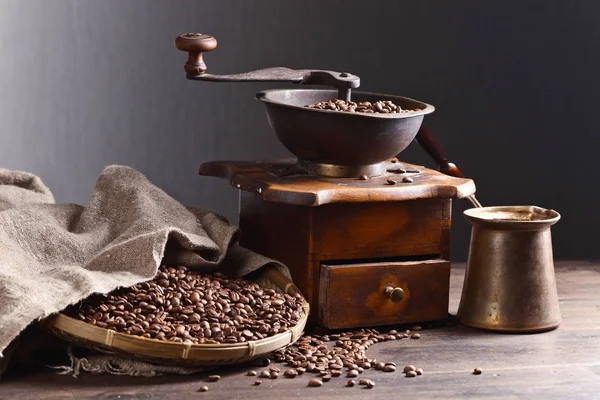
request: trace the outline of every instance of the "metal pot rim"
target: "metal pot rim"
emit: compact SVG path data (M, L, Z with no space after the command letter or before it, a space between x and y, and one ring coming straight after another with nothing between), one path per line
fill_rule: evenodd
M429 104L407 97L370 92L356 91L352 91L353 94L360 94L374 96L378 95L390 99L408 100L419 104L422 109L418 112L385 114L377 113L355 113L340 111L315 109L302 106L298 106L279 101L274 100L268 96L273 93L286 92L330 92L334 98L338 95L336 90L320 89L268 89L260 92L256 94L256 99L264 103L275 105L281 107L303 110L310 112L316 112L334 114L346 117L363 118L388 119L401 119L414 117L429 114L435 112L435 107Z
M495 227L502 229L517 229L515 230L539 229L551 226L560 220L561 216L557 211L536 206L530 205L518 205L516 206L496 206L475 208L471 208L464 211L463 214L471 223L492 228Z

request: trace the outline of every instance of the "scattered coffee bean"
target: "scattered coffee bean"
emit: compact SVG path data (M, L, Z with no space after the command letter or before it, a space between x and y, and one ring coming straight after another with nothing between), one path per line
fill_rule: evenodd
M407 183L412 183L413 181L414 180L410 177L403 177L402 182ZM409 333L408 331L407 334Z
M482 369L478 368L475 368L473 372L473 374L478 375L482 374Z
M392 179L388 179L387 182L388 185L395 185L397 182L396 181Z
M215 382L219 380L220 378L220 376L218 375L211 375L207 377L210 382Z
M305 371L306 373L306 369L302 367L298 367L296 370L298 374L298 375L302 375Z
M259 385L263 382L260 380L256 380L254 383L254 385L258 386Z
M176 268L161 266L153 280L137 284L128 288L118 289L106 295L95 295L66 309L67 315L100 327L131 335L177 343L198 344L236 343L263 339L286 331L297 323L302 315L302 299L300 295L293 296L270 289L261 288L257 283L242 279L230 279L219 273L205 274L190 270L182 266Z
M370 389L374 387L375 385L375 384L372 380L368 380L366 384L366 388L369 388Z
M264 378L270 378L271 374L270 371L264 370L260 373L259 377Z
M419 325L414 325L416 326L412 326L410 329L414 331L418 331L422 330L422 327Z
M355 385L355 381L351 379L349 381L348 379L347 386L349 387L353 387Z
M359 176L359 180L368 180L368 176L364 174L363 174Z
M404 371L405 373L410 371L414 371L417 369L412 365L408 365L406 366L405 366L403 371Z
M373 103L369 102L360 102L346 101L339 99L326 101L308 105L305 107L309 108L334 111L342 111L354 113L403 113L421 111L418 109L402 109L400 106L396 105L391 101L378 101Z
M367 385L367 384L369 380L370 379L360 379L359 381L359 385Z
M417 375L418 374L414 371L409 371L407 372L406 373L406 377L416 377Z
M270 379L277 379L279 375L279 373L275 371L272 371L270 374Z
M418 368L414 371L418 374L416 375L421 375L423 374L423 370L422 368Z
M323 381L320 379L314 378L310 380L309 379L308 386L311 387L319 387L323 385Z
M420 334L418 333L414 333L411 335L411 339L418 339L420 338Z
M351 378L357 378L362 371L367 367L391 372L397 369L396 364L392 362L384 362L366 357L366 350L375 343L396 340L399 333L394 334L383 334L376 330L363 328L355 331L324 335L315 334L302 336L296 343L283 349L277 350L272 354L275 362L283 363L288 366L295 369L300 375L300 371L317 375L322 384L334 377L341 376L341 368L346 369L346 377ZM365 385L366 380L359 380L360 384ZM332 342L333 346L329 346L326 342ZM413 373L416 368L411 365Z
M298 372L294 369L289 369L284 372L284 376L288 378L295 378L298 374Z
M390 335L396 335L399 333L395 330L391 330L387 333Z
M257 372L253 370L249 371L248 370L247 376L257 376Z
M199 388L199 392L207 392L209 390L208 386L202 386Z

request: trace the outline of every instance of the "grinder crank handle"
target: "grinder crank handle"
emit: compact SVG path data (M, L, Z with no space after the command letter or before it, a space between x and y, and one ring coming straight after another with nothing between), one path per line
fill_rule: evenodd
M360 85L360 77L348 73L324 70L308 69L296 70L282 67L268 68L236 74L220 75L206 73L207 67L203 59L203 53L213 50L217 47L217 40L210 35L197 33L189 33L178 36L175 40L175 48L189 53L184 69L189 80L196 80L218 82L289 82L299 84L321 85L338 88L338 98L349 101L351 96L351 89L356 88Z
M459 178L465 178L465 177L456 165L448 160L440 146L430 132L423 126L421 126L414 140L436 161L441 172L447 175ZM467 198L474 207L480 208L482 206L476 198L474 194L467 197Z

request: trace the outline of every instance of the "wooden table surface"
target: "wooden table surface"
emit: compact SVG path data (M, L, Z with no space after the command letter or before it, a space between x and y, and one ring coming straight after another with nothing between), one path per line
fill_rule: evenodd
M515 399L532 398L555 399L600 399L600 263L584 262L556 262L556 272L563 322L557 330L540 334L518 335L487 333L458 325L422 331L421 339L393 341L374 345L368 351L369 357L395 362L400 366L410 363L424 369L425 375L409 379L399 372L391 374L367 369L361 376L375 380L376 386L370 390L361 386L345 387L347 377L333 378L321 388L307 388L308 374L292 379L263 380L261 387L251 385L256 378L244 376L249 367L239 367L218 371L222 377L217 383L208 383L210 391L202 393L197 392L205 375L138 378L83 374L76 379L68 376L59 376L50 371L34 372L0 381L0 399L7 399L182 399L333 399L337 398L376 399ZM464 269L454 266L451 281L451 300L450 311L454 314L458 306ZM478 376L471 374L475 367L483 368L483 374Z

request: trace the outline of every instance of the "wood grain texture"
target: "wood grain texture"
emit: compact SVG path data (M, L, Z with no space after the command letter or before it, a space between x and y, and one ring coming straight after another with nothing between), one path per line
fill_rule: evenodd
M371 258L402 257L421 255L440 254L442 250L442 229L449 226L450 221L442 218L449 199L422 199L416 200L382 203L346 203L325 205L314 209L313 228L313 252L321 260L343 260Z
M352 327L365 327L439 320L445 319L448 313L449 293L450 261L437 259L417 262L390 262L341 265L321 265L320 291L318 312L323 326L330 329L340 329ZM384 293L387 286L402 289L403 297L401 301L394 302Z
M426 256L437 257L442 255L448 258L451 200L442 198L379 203L337 203L314 207L308 207L263 201L259 194L241 191L240 224L242 235L240 243L251 250L280 261L289 267L293 280L305 297L313 310L319 308L319 290L320 264L333 261L352 260L345 263L357 262L361 259L406 258ZM440 304L437 293L445 293L447 302L448 290L427 289L428 281L437 282L447 281L447 271L438 269L439 277L430 274L410 275L413 280L422 279L421 291L428 291L434 308L439 309ZM346 291L359 290L361 281L346 280ZM309 315L308 325L313 326L320 322L316 311ZM374 268L370 273L374 275L374 279L380 279L386 271ZM414 321L420 320L414 315L409 318ZM391 314L387 320L395 320ZM423 318L430 318L426 312Z
M214 161L203 164L200 168L200 175L217 177L227 179L231 185L244 191L259 193L265 201L305 206L318 206L331 203L380 202L432 198L464 198L476 192L473 180L447 176L437 171L419 166L398 162L390 163L390 168L403 168L407 173L390 172L367 180L314 177L300 173L295 166L296 159L286 159L271 162L251 161ZM401 178L406 176L414 179L413 183L403 183ZM394 185L387 184L388 178L397 181ZM411 173L412 169L421 173Z
M557 330L541 334L519 335L490 333L469 328L460 325L422 330L420 340L391 341L374 345L367 352L368 356L403 365L410 363L423 368L425 372L424 376L408 379L397 373L387 374L371 370L366 370L362 376L375 380L376 386L370 390L357 386L350 388L345 387L346 378L333 378L321 388L310 388L306 386L310 376L305 375L292 379L263 380L262 386L252 386L255 378L245 376L245 372L260 367L240 366L218 370L222 378L215 383L203 383L209 373L185 377L173 376L142 378L84 374L77 379L67 376L60 376L51 371L27 371L20 375L7 376L0 384L0 399L184 399L188 398L265 400L290 398L311 400L330 399L375 399L388 400L392 398L423 399L477 399L496 400L505 399L586 400L599 398L600 386L600 263L576 262L557 262L556 276L563 322ZM464 269L452 267L450 309L453 314L458 308ZM483 368L483 375L476 376L471 373L474 367ZM198 393L198 388L205 384L211 389L205 393Z

